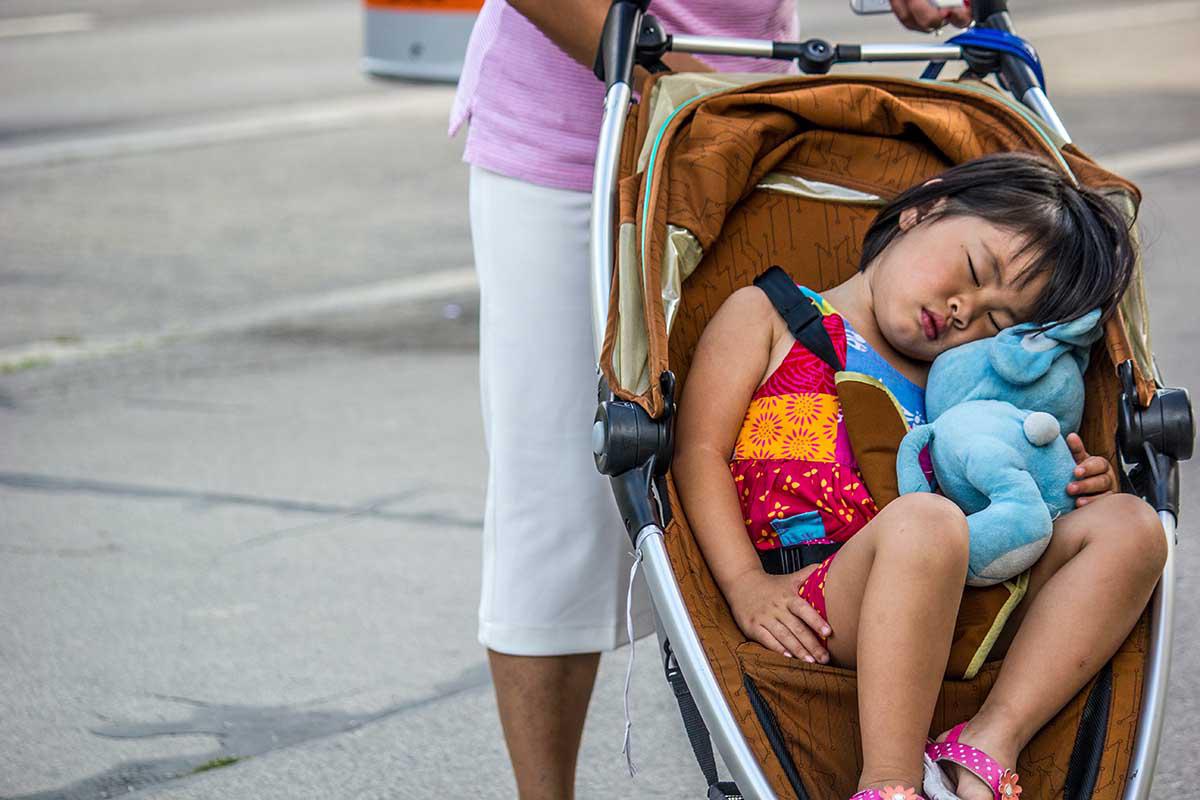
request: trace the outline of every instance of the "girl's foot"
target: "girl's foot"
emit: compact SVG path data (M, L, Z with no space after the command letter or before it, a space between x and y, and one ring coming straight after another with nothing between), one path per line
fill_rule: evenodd
M1013 772L1019 751L1012 743L989 735L987 730L972 729L972 720L963 725L957 739L957 743L980 751L993 759L999 766L1005 778L1001 783L1001 792L1005 800L1015 800L1021 789L1016 785L1016 776ZM949 778L947 782L961 800L995 800L996 794L984 780L963 766L947 761L941 761L939 766ZM951 729L938 737L937 742L944 742L955 730ZM1013 793L1005 795L1005 789Z
M914 788L907 788L900 785L875 788L864 789L855 794L850 800L925 800L922 796L918 794Z

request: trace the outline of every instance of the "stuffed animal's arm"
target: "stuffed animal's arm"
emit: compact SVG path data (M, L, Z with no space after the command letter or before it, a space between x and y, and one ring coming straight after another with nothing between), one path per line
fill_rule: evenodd
M972 452L966 462L966 479L991 501L987 507L967 517L970 535L968 585L985 586L1012 578L1031 566L1043 553L1053 529L1052 519L1033 476L1021 466L1019 456L1011 450L1002 454L990 450Z
M932 423L913 427L904 437L897 452L897 468L898 490L901 495L916 492L932 492L931 487L920 464L919 457L921 451L932 442L935 427Z

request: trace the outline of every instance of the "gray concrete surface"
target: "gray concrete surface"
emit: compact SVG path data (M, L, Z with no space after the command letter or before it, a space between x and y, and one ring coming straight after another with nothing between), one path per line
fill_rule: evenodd
M475 297L456 289L397 305L349 304L333 313L286 315L251 328L39 367L12 363L0 377L0 796L11 798L274 798L513 797L483 655L474 638L484 463L477 413ZM461 143L443 138L449 89L371 84L356 74L358 19L354 7L331 2L241 4L127 0L0 1L0 20L67 11L94 14L92 31L5 39L0 46L0 160L77 144L92 149L76 160L48 157L0 170L0 354L39 341L88 344L108 336L202 325L216 315L463 268L470 263ZM1030 12L1058 108L1084 149L1107 156L1194 140L1200 123L1200 3L1056 3ZM636 779L628 778L620 751L625 650L604 657L581 754L580 796L695 797L701 781L649 645L641 645L634 677ZM1158 357L1169 383L1200 386L1195 354L1200 166L1184 164L1137 178L1146 197L1142 218ZM1186 468L1175 667L1154 797L1190 790L1200 731L1198 556L1191 521L1200 480ZM809 6L807 33L893 39L888 19L857 20L832 0ZM293 121L297 108L325 108L332 116L313 126ZM238 761L195 773L220 758Z

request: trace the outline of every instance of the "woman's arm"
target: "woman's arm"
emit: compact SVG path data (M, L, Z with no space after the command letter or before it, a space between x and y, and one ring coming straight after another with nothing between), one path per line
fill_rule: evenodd
M705 329L691 363L681 400L676 432L676 448L672 464L674 478L692 530L717 583L729 603L737 624L748 637L784 655L826 662L829 655L812 631L829 636L829 625L797 593L812 567L790 575L767 576L748 538L729 461L751 397L767 372L772 351L782 336L782 323L776 324L777 314L761 289L750 287L735 292L721 307Z
M591 69L594 63L604 22L611 0L509 0L509 4L536 26L571 58ZM662 58L669 68L678 72L698 72L711 71L710 67L691 55L679 53L668 53ZM639 91L649 72L637 66L634 71L634 88Z

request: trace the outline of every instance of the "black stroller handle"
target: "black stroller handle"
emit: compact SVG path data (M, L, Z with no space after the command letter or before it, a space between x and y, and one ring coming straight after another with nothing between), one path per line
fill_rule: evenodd
M998 54L999 70L1009 91L1016 97L1032 105L1026 98L1031 90L1041 91L1039 81L1030 66L1017 57L1007 54ZM1007 7L1007 0L974 0L971 4L973 19L977 26L999 30L1010 34L1015 33Z
M617 83L630 84L637 47L638 33L641 26L642 18L650 4L651 0L613 0L603 26L593 70L598 79L605 82L607 90Z
M970 5L974 22L978 24L986 24L992 16L999 14L1006 14L1008 10L1007 5L1007 0L972 0Z

